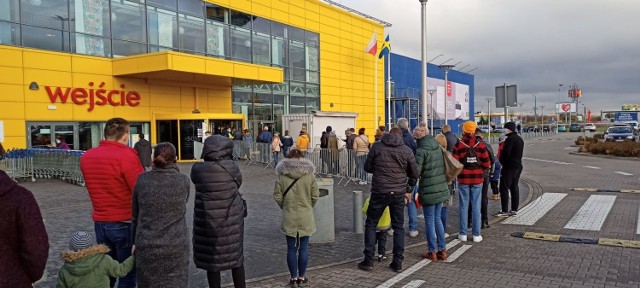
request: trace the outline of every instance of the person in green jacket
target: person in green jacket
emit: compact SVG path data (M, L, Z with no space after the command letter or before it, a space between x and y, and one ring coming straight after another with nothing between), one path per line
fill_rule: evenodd
M377 257L379 262L387 259L386 252L386 248L387 234L391 229L391 225L390 212L388 207L386 207L380 219L376 228L376 243L378 246L378 253ZM371 197L370 196L366 198L362 211L366 215L368 209L369 203Z
M448 200L450 196L445 174L445 167L443 155L443 151L438 143L433 136L429 135L426 127L416 127L414 130L414 136L417 141L416 163L420 172L419 188L418 193L418 201L423 207L423 211L425 216L426 232L428 244L428 252L423 254L422 256L432 261L441 260L446 260L447 256L444 227L441 219L442 203Z
M134 268L135 262L134 256L130 256L122 263L117 262L108 255L109 249L105 244L95 245L90 234L84 231L79 231L74 233L69 243L70 250L62 252L61 255L65 262L59 273L56 287L61 288L86 287L110 287L110 281L109 277L124 277Z
M302 283L307 283L309 278L305 276L308 260L308 247L309 237L317 231L313 214L313 209L319 197L319 191L315 176L315 167L310 160L303 158L302 152L298 149L290 149L288 156L276 165L276 171L278 178L275 183L274 194L274 199L282 210L282 218L281 231L285 234L287 242L287 262L291 277L288 284L292 287L296 287Z

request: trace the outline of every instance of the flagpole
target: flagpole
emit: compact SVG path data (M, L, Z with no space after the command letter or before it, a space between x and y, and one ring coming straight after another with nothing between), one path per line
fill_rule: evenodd
M392 129L391 128L391 118L392 120L391 113L391 76L390 78L391 72L391 64L390 66L391 58L391 50L387 55L387 71L388 75L387 80L387 104L388 126L388 130Z
M374 54L373 60L374 58L374 84L375 104L375 120L374 120L376 124L375 127L379 127L379 122L378 103L378 67L375 55Z

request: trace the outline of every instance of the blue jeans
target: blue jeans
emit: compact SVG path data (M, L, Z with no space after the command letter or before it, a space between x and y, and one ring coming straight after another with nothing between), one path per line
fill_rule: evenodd
M416 195L418 189L418 185L416 185L413 190L411 194L411 199L412 199L411 203L407 203L408 223L410 232L411 231L417 231L418 228L417 211L415 203L415 193Z
M279 158L279 152L273 152L274 162L274 167L278 164Z
M286 158L290 149L290 147L287 147L283 146L282 148L283 152L282 150L283 154L283 158Z
M442 251L446 249L446 244L444 234L445 233L441 218L442 205L440 202L439 204L423 206L423 212L425 216L426 233L427 237L428 245L428 252Z
M365 181L365 183L368 179L368 175L366 171L364 169L364 165L367 157L366 153L365 155L358 155L357 158L357 176L361 181Z
M481 236L481 196L482 184L468 185L460 184L458 185L459 199L460 226L459 235L468 235L467 225L468 227L468 212L470 201L472 204L472 230L473 236Z
M131 254L132 244L131 223L119 222L94 222L94 226L96 235L96 240L98 244L104 244L111 250L107 254L120 263L124 262ZM135 267L126 277L119 278L119 288L123 288L136 287L136 278ZM113 287L116 281L116 278L110 278L110 287Z
M446 231L447 225L446 227L447 221L447 216L448 208L443 206L442 205L441 212L441 221L443 225L444 230L446 233Z
M287 262L290 273L291 278L304 277L307 268L308 260L308 248L309 236L299 237L299 243L296 243L296 237L286 236L288 249L287 250Z

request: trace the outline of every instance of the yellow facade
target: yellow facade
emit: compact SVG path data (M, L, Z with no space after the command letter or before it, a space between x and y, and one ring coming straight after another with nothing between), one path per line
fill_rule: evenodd
M122 117L132 121L151 122L155 114L178 114L191 113L196 107L203 113L231 113L232 108L231 87L232 79L243 79L273 83L283 82L283 70L270 67L173 52L163 52L112 59L5 46L0 46L0 120L4 120L5 134L4 148L26 148L26 121L105 121L112 117ZM382 25L316 0L208 0L209 2L318 33L320 37L320 89L321 111L358 112L357 127L365 127L370 134L384 120L384 68L383 61L363 51L375 31L379 40L383 39L384 29ZM72 102L73 89L82 88L88 93L92 89L96 91L101 84L104 90L135 91L140 97L138 106L123 105L110 105L96 106L89 112L89 104L79 105ZM71 90L65 104L58 97L53 104L46 87L54 91L59 87L61 92ZM36 82L40 90L29 90L31 82ZM375 104L377 98L378 119L375 119ZM376 97L374 83L378 84ZM89 98L78 98L89 102ZM377 64L377 82L375 77Z

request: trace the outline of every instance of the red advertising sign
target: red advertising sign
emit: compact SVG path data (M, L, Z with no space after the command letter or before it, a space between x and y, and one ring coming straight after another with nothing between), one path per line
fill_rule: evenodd
M447 88L446 95L449 97L453 96L452 95L452 83L451 81L447 81L446 90Z
M141 96L137 91L125 91L126 86L123 84L119 85L122 90L109 90L103 89L105 84L103 81L96 89L92 88L66 88L45 86L46 91L52 104L58 101L64 105L69 99L69 95L71 98L71 102L77 105L89 105L87 111L91 112L95 107L96 105L101 106L107 105L116 106L128 106L135 107L139 105ZM93 87L94 83L90 81L89 86Z
M571 104L569 103L563 103L561 106L562 111L567 112L569 112L571 109Z

